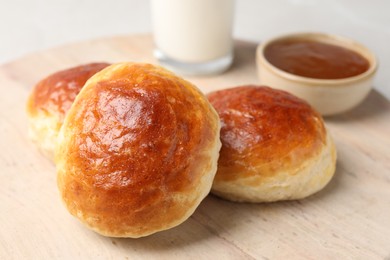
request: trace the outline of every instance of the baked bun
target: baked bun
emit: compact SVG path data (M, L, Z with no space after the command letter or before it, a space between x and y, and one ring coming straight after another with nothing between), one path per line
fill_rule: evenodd
M301 199L322 189L330 180L335 172L336 152L334 144L329 134L326 130L321 116L302 100L286 92L267 87L251 86L243 86L214 92L208 95L209 100L217 111L221 119L221 133L222 147L218 164L218 169L212 189L213 193L228 200L252 202L269 202L283 200Z
M59 191L65 204L70 213L75 216L90 228L103 235L114 237L141 237L176 226L186 220L194 211L205 196L209 193L216 170L220 147L220 123L218 115L206 98L195 86L162 68L148 64L120 63L111 66L96 74L85 84L68 113L59 134L56 158Z
M54 150L58 133L64 119L66 113L69 109L77 95L87 80L96 73L109 65L108 63L90 63L57 72L40 81L32 90L27 103L27 112L29 120L29 138L34 141L45 155L52 159L54 158Z

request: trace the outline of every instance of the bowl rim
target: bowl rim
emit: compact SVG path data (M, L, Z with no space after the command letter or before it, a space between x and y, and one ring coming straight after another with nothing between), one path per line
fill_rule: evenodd
M319 32L299 32L297 33L292 33L280 35L269 39L258 45L256 52L257 62L263 63L270 71L282 77L293 81L315 86L323 85L332 86L332 85L336 86L340 84L350 84L361 80L371 76L378 70L378 62L377 58L371 50L362 44L354 40L338 35ZM305 77L293 74L280 69L269 62L264 55L264 49L272 43L283 40L292 39L298 39L301 38L308 38L314 41L329 43L322 39L328 39L337 45L337 42L344 43L339 45L338 45L358 53L368 60L369 64L368 70L355 76L338 79L322 79ZM364 51L359 51L353 48L347 48L349 47L346 45L355 46Z

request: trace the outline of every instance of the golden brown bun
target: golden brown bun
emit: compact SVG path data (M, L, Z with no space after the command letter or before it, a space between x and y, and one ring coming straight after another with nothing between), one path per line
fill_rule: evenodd
M219 138L220 122L217 114L206 98L195 86L164 69L148 64L122 63L113 65L98 73L89 80L77 97L66 117L60 132L56 155L58 178L58 186L63 200L71 214L75 216L93 230L105 236L120 237L140 237L173 227L181 223L191 215L204 197L209 193L216 170L219 152L221 144Z
M265 87L251 86L243 86L211 93L207 96L221 118L221 135L222 147L218 164L218 169L211 192L219 196L233 201L266 202L284 200L300 199L310 195L322 189L329 181L335 172L336 152L332 139L326 130L321 116L302 100L286 92Z
M58 133L64 119L65 115L71 106L75 98L87 80L96 73L109 65L108 63L90 63L57 72L40 81L32 90L27 103L27 112L29 120L29 137L35 142L45 155L52 159L54 158L54 151Z

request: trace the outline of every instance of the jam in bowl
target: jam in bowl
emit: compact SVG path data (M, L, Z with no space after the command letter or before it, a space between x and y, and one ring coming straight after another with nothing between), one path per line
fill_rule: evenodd
M299 33L279 37L269 40L258 46L257 51L257 66L261 84L285 90L307 101L323 115L331 115L341 113L358 105L367 95L372 87L372 81L377 68L377 61L374 55L364 46L354 41L338 36L320 33Z

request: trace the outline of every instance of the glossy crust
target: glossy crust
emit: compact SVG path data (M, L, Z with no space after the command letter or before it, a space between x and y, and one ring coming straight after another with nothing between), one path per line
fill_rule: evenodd
M222 147L218 164L218 171L214 181L212 192L226 199L237 201L261 202L296 199L303 198L321 189L329 182L335 171L336 151L332 140L326 130L321 116L302 100L286 92L267 87L251 86L243 86L209 93L208 98L217 111L221 119L221 133Z
M65 120L60 132L56 160L58 176L58 186L63 200L69 211L89 227L102 235L116 237L141 237L178 225L191 215L204 197L209 193L216 170L219 152L221 145L219 138L220 126L218 115L206 98L195 86L164 69L148 64L122 63L110 66L97 74L90 79L77 97Z
M29 136L47 156L53 159L55 145L59 130L63 122L65 115L71 106L75 98L88 79L99 71L111 64L105 63L89 63L57 72L40 81L32 90L27 102L27 112L29 119Z

